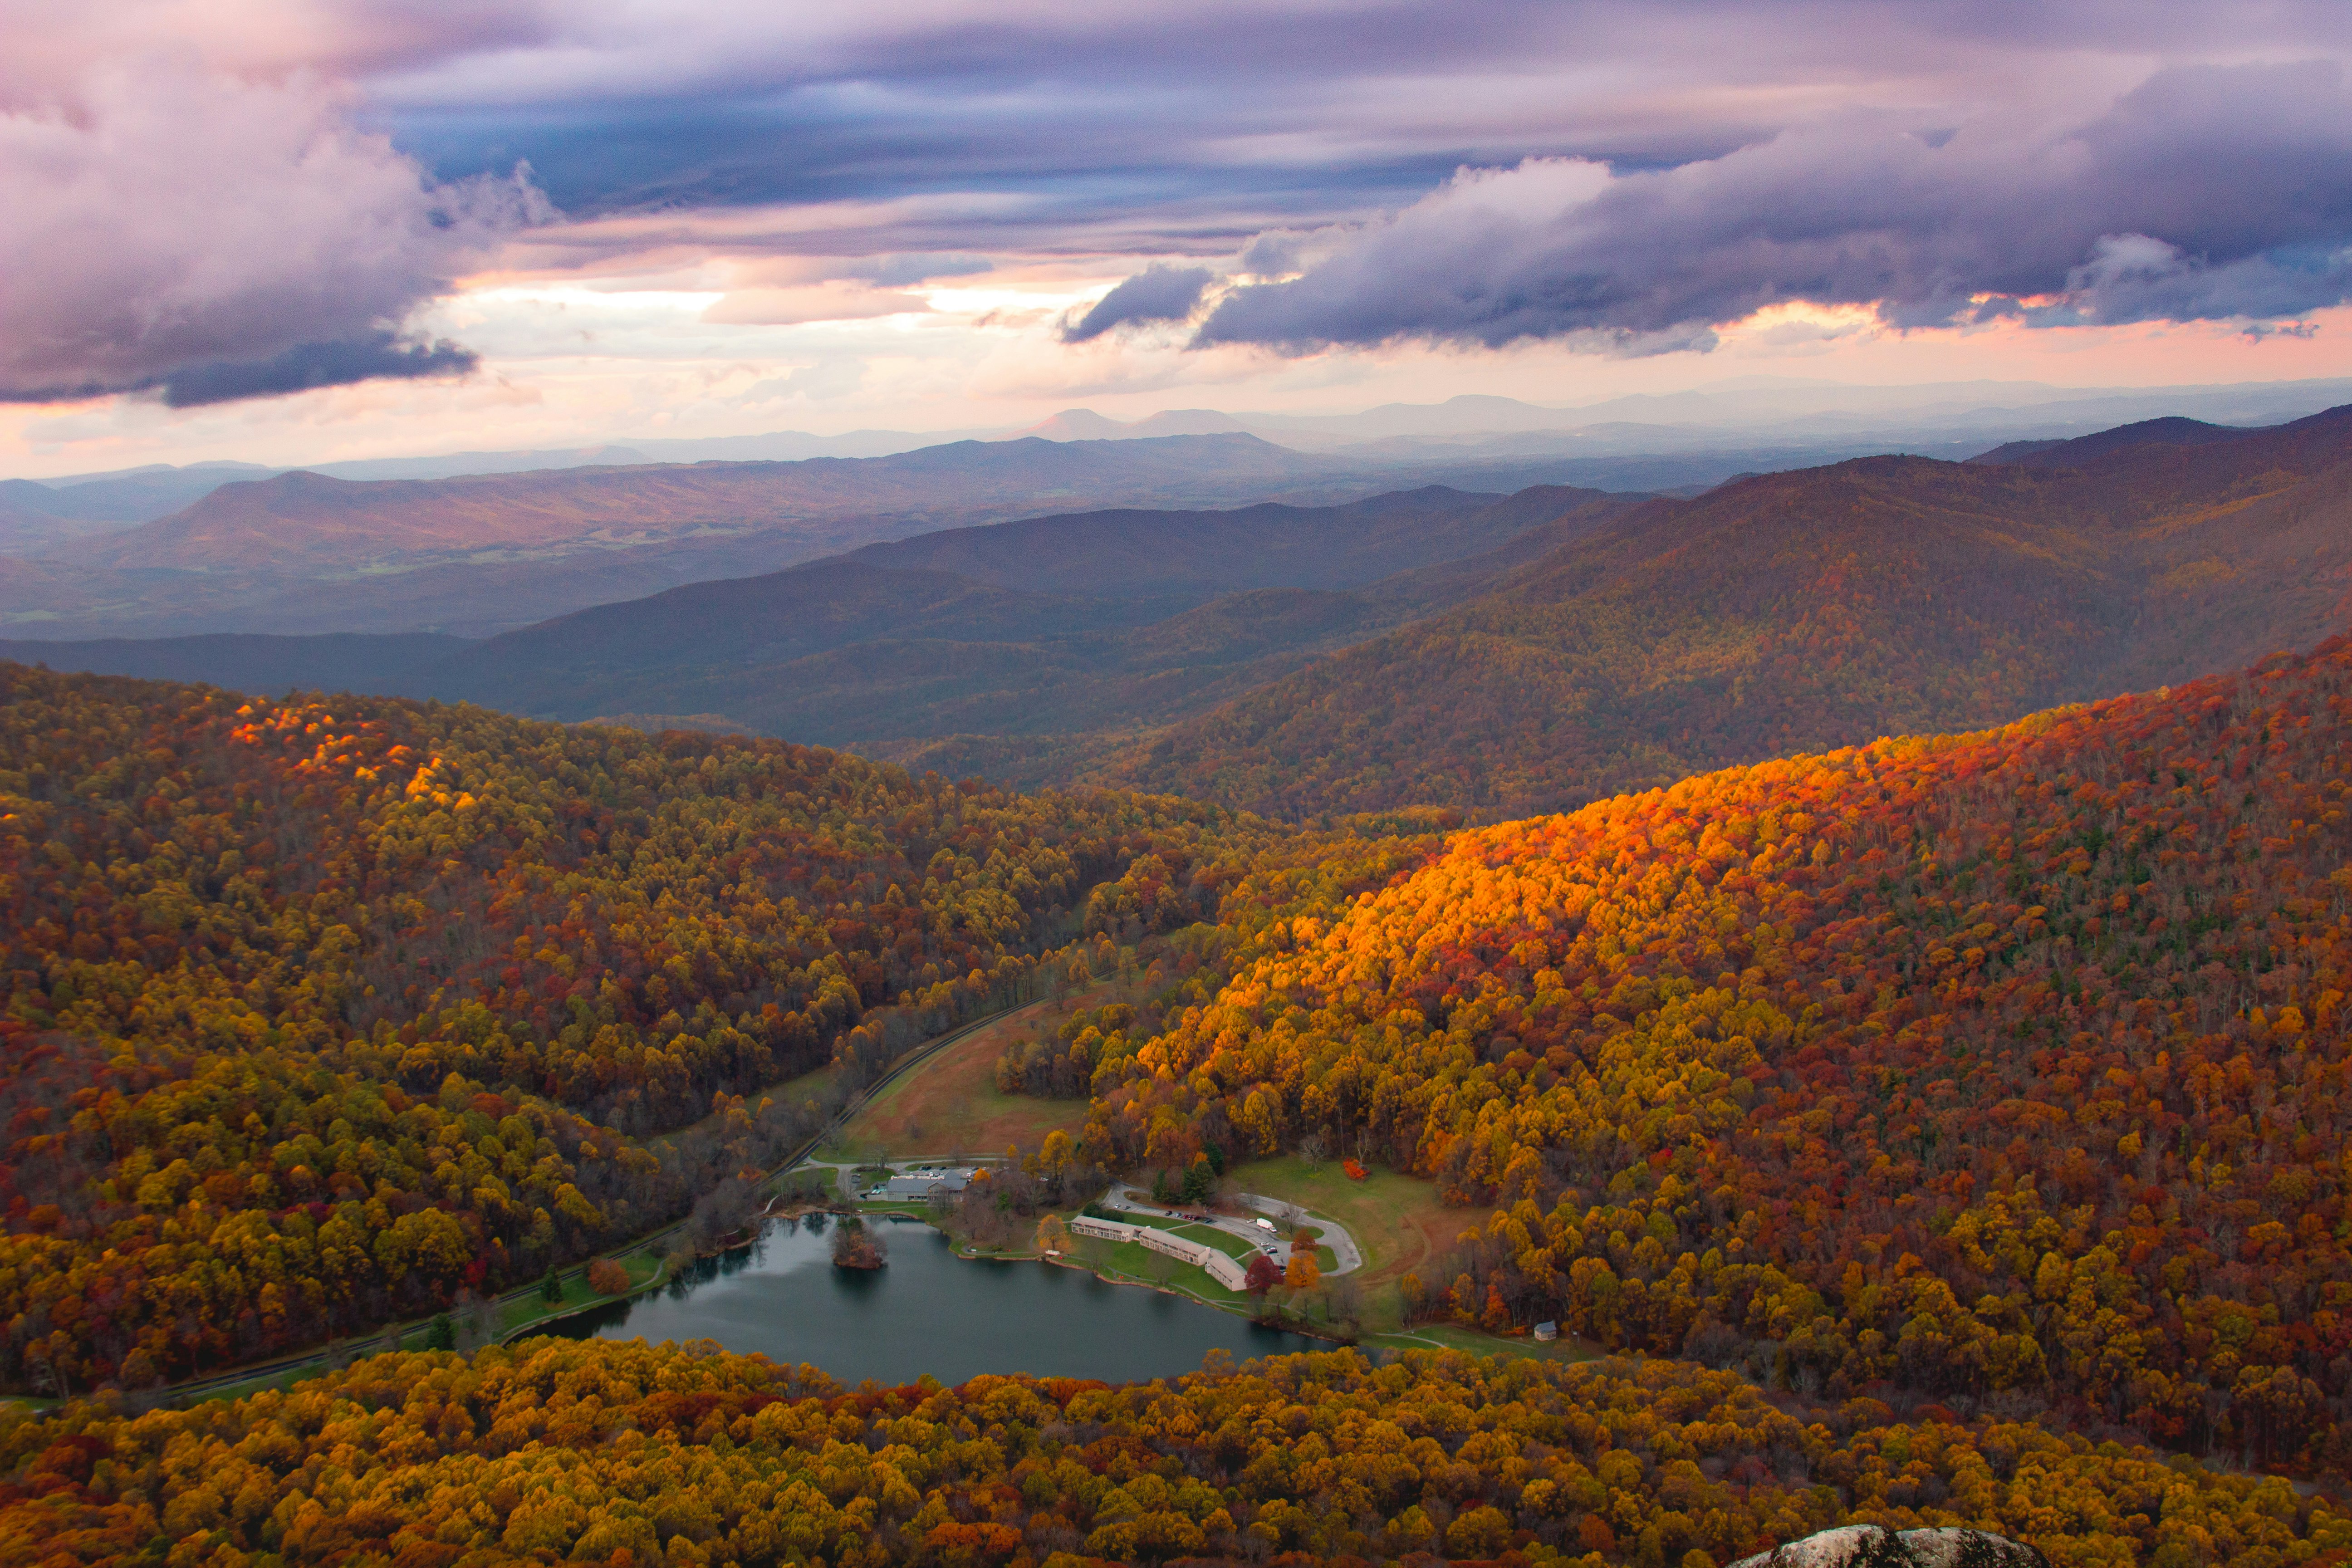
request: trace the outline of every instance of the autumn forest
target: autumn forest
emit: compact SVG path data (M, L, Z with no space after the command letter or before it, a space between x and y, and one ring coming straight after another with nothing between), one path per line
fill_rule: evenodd
M1360 747L1330 695L1381 659L1457 661L1492 606L1286 676L1289 717L1169 731L1061 788L1030 789L744 733L539 721L421 698L240 691L0 664L0 1551L23 1563L821 1565L1445 1560L1706 1568L1842 1522L1977 1526L2029 1542L2059 1568L2343 1563L2352 1538L2352 639L2294 635L2292 650L2070 701L2063 644L2097 632L2107 670L2172 668L2196 637L2107 606L2027 647L1990 622L2055 615L2063 584L1973 580L1941 623L1904 609L1930 568L1895 558L1808 590L1840 656L1749 700L1738 681L1665 689L1611 650L1675 642L1680 599L1548 631L1531 610L1510 631L1629 683L1570 728L1479 727L1466 709L1413 721L1510 787L1454 787L1402 727ZM633 1288L611 1258L657 1232L708 1256L754 1236L782 1167L926 1044L1050 996L1065 1008L984 1063L997 1100L1069 1114L982 1188L1000 1230L1049 1234L1117 1180L1199 1201L1227 1170L1308 1152L1421 1190L1450 1216L1440 1246L1395 1281L1401 1337L1131 1384L1009 1374L883 1387L716 1344L520 1337L451 1349L404 1349L399 1331L578 1271L609 1295ZM1693 512L1617 509L1551 563L1570 576L1678 517L1764 531L1806 480ZM2196 527L2325 472L2333 427L2209 483ZM1975 509L2091 482L1940 465ZM207 1379L333 1345L299 1374L206 1398ZM1601 755L1612 703L1675 738ZM1465 814L1523 795L1587 799L1563 815ZM2142 486L2115 528L2179 533ZM1874 469L1836 479L1835 494L1891 506ZM2044 530L2095 555L2074 513Z

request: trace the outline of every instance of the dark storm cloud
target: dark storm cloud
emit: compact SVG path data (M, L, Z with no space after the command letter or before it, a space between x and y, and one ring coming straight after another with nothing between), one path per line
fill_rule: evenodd
M2352 59L2352 8L2336 0L1490 0L1474 6L1414 0L874 0L851 8L735 0L666 8L623 0L226 0L207 7L64 7L7 0L0 96L0 398L237 383L226 365L332 374L317 344L370 345L394 374L417 363L380 342L478 268L503 261L583 272L822 258L816 276L894 288L998 258L1162 256L1179 271L1248 249L1205 337L1295 345L1417 335L1484 342L1584 331L1623 352L1705 343L1707 326L1780 298L1870 301L1904 325L2006 313L2042 321L2241 314L2272 321L2341 297L2345 101L2332 65L2200 73L2196 61ZM542 192L572 218L628 221L561 226L522 262L503 241L553 216ZM705 217L823 205L824 214L730 229ZM1605 163L1599 184L1563 195L1554 162ZM1446 183L1463 166L1507 172Z
M1713 158L1843 108L1913 110L1925 135L2013 95L2115 84L2117 68L2146 75L2147 59L2304 58L2352 46L2352 8L2314 0L2269 0L2254 9L2164 0L1630 0L1253 4L1037 3L984 8L914 0L849 9L716 6L704 13L655 13L585 0L549 11L537 42L408 71L380 85L386 121L445 177L531 163L555 203L576 215L667 205L875 199L943 189L1019 192L1060 204L1156 209L1225 191L1265 220L1269 206L1311 220L1408 198L1458 163L1508 163L1528 155L1597 157L1626 169Z
M1709 346L1710 329L1781 301L1872 306L1896 327L1944 326L2008 315L2042 325L2294 316L2352 298L2352 108L2338 67L2326 62L2278 67L2193 67L2163 71L2086 121L2041 132L1993 115L1927 136L1886 115L1846 114L1714 158L1660 171L1615 174L1595 164L1543 159L1506 170L1466 171L1424 199L1360 230L1297 279L1237 288L1221 300L1198 334L1202 343L1255 342L1294 350L1420 338L1497 345L1529 338L1581 337L1624 353Z
M478 355L447 340L408 343L381 331L353 340L300 344L258 362L202 363L174 371L155 387L167 406L181 408L295 393L378 379L417 379L463 375L477 367Z
M1154 264L1114 287L1078 321L1062 329L1062 341L1073 343L1089 341L1121 324L1180 321L1189 316L1216 276L1208 269Z

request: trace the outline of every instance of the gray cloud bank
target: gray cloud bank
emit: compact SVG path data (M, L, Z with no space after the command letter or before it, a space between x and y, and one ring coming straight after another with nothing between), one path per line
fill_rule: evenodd
M2200 68L2193 61L2352 60L2352 9L2338 0L1043 0L993 10L947 0L877 0L866 6L647 7L620 0L79 6L0 0L0 402L140 391L184 405L374 377L461 374L467 352L408 334L422 309L558 201L574 216L647 214L670 221L541 250L548 268L671 264L695 247L776 262L766 297L723 308L747 321L802 320L818 282L889 289L988 269L993 254L1183 256L1131 279L1063 330L1077 344L1126 326L1206 318L1198 339L1300 349L1418 336L1481 344L1562 336L1622 353L1708 345L1713 327L1780 299L1871 304L1896 327L2010 316L2039 323L2241 317L2269 331L2343 297L2352 117L2336 65ZM834 204L824 222L695 227L713 210ZM1233 254L1257 232L1229 287L1204 275L1199 258ZM2118 100L2152 58L2177 64Z
M1062 341L1074 343L1089 341L1121 324L1181 321L1191 314L1216 276L1206 268L1180 268L1155 263L1117 285L1077 321L1062 330Z
M240 82L173 56L100 68L43 101L0 113L0 400L33 403L121 392L153 392L176 407L371 379L463 374L474 357L453 344L410 341L401 325L544 205L522 180L435 183L384 139L352 128L344 97L309 79Z
M1497 346L1526 339L1569 338L1627 354L1713 346L1712 329L1781 301L1872 306L1895 328L1948 326L2010 316L2039 326L2204 320L2278 321L2352 299L2352 98L2335 63L2165 69L2088 121L2042 130L1991 117L1928 135L1888 116L1850 112L1712 158L1658 171L1615 174L1592 162L1532 159L1508 170L1465 170L1424 199L1360 230L1297 279L1232 289L1202 323L1199 343L1255 342L1292 352L1417 338Z
M188 407L380 379L412 379L465 374L476 368L479 356L450 341L404 342L387 330L341 342L301 343L262 361L215 362L178 369L155 384L163 402L171 407Z

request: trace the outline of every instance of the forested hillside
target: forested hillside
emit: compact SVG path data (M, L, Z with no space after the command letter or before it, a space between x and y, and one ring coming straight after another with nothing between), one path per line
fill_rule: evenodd
M1699 1568L1846 1521L1975 1525L2032 1541L2058 1568L2336 1563L2352 1544L2352 1522L2336 1503L2273 1479L2217 1474L2148 1452L1931 1408L1905 1422L1874 1401L1787 1408L1725 1373L1652 1361L1570 1365L1415 1352L1379 1369L1354 1353L1295 1357L1130 1386L1010 1377L844 1392L818 1373L689 1346L538 1342L475 1356L383 1356L279 1394L133 1417L95 1405L0 1427L0 1552L25 1563L114 1563L149 1552L175 1563L742 1563L936 1564L1451 1560Z
M816 552L899 533L1033 511L1055 495L1091 494L1110 504L1262 494L1323 483L1343 488L1354 476L1342 467L1237 434L1127 442L964 441L875 458L813 458L789 462L659 464L472 475L446 479L351 481L299 471L224 486L178 513L108 538L88 559L113 568L340 568L501 548L597 548L665 534L787 530Z
M2275 650L2309 647L2344 624L2352 584L2352 413L2342 412L2198 446L2089 438L2054 450L2074 466L1962 465L1891 457L1747 479L1690 502L1656 501L1596 538L1569 543L1482 597L1334 655L1213 711L1176 723L1103 763L1080 750L1044 777L1081 777L1177 792L1290 817L1426 802L1475 810L1490 819L1571 805L1717 766L1902 733L1975 728L2046 707L2235 668Z
M1269 926L1228 984L1096 1077L1090 1146L1128 1161L1181 1164L1203 1136L1262 1153L1309 1134L1434 1175L1455 1200L1491 1213L1475 1245L1419 1286L1421 1311L1505 1330L1547 1318L1610 1344L1696 1356L1837 1398L1884 1382L1946 1398L2053 1404L2083 1424L2116 1423L2193 1451L2341 1470L2352 1458L2352 822L2346 819L2352 643L2227 677L2053 712L1980 734L1896 741L1710 774L1577 812L1460 834L1438 860L1338 914Z
M1306 660L1467 595L1528 557L1507 552L1525 535L1555 541L1606 526L1639 499L1544 486L1504 499L1432 487L1334 507L1256 506L1224 511L1108 511L943 531L774 574L695 584L592 609L493 638L402 677L398 690L475 701L537 717L579 720L631 711L721 714L756 731L883 752L958 731L1056 737L1081 731L1119 736L1198 712L1294 669Z
M345 480L300 470L223 485L175 512L96 539L57 540L49 528L20 529L17 555L0 555L0 627L45 637L163 637L209 633L439 632L481 637L679 584L748 575L910 533L1082 507L1237 505L1271 500L1343 500L1414 482L1406 473L1295 453L1241 434L1110 442L961 441L876 458L647 464L476 473L434 479Z
M776 742L536 725L471 710L384 700L248 700L215 690L0 668L0 1131L1 1381L24 1388L143 1383L426 1310L461 1289L502 1289L677 1215L807 1131L802 1107L738 1098L833 1059L870 1068L923 1032L1020 988L1042 947L1078 930L1088 887L1149 858L1169 921L1197 919L1275 831L1216 809L1114 794L1020 797ZM648 1149L633 1139L717 1112L696 1135Z
M257 702L208 690L4 668L7 1163L1 1262L10 1376L35 1388L142 1382L509 1282L686 1208L805 1125L741 1092L829 1058L855 1065L1021 979L1053 930L1169 933L1172 990L1077 1038L1032 1091L1092 1090L1085 1155L1139 1173L1293 1146L1307 1137L1435 1178L1471 1232L1457 1255L1406 1287L1417 1316L1514 1333L1536 1320L1668 1362L1304 1358L1128 1388L1013 1378L856 1392L710 1347L532 1342L460 1357L379 1355L279 1394L136 1415L110 1398L0 1417L0 1539L13 1560L100 1563L152 1549L193 1562L940 1562L1410 1555L1698 1568L1842 1520L1976 1525L2026 1537L2060 1565L2334 1563L2352 1530L2326 1497L2179 1458L2340 1475L2352 1440L2352 1061L2346 1046L2352 834L2343 811L2352 644L2248 671L1956 736L1910 739L1737 769L1555 816L1425 838L1426 812L1299 835L1224 811L1124 795L1017 797L780 743L545 726L408 701ZM650 1147L631 1137L717 1108L704 1132Z

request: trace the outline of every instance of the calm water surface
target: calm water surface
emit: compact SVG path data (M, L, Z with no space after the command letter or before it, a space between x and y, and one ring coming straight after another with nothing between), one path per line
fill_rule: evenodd
M1108 1285L1080 1270L1028 1262L979 1262L956 1258L945 1236L924 1224L883 1224L876 1227L888 1247L888 1266L874 1272L833 1268L830 1233L786 1220L772 1223L759 1243L698 1264L688 1276L653 1294L568 1319L555 1327L576 1337L659 1341L709 1338L734 1352L761 1352L784 1364L810 1362L844 1384L910 1382L927 1373L951 1385L985 1372L1134 1381L1193 1372L1212 1349L1224 1349L1237 1360L1328 1347L1299 1335L1263 1329L1241 1318L1153 1290Z

